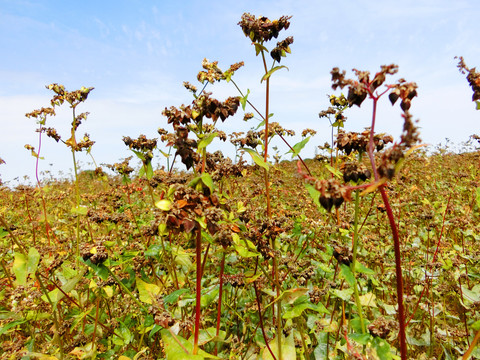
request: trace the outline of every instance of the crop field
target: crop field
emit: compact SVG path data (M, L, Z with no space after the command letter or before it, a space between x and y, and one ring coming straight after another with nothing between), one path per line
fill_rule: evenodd
M413 117L417 84L396 78L397 65L382 65L377 72L332 70L331 106L318 114L332 124L332 142L318 147L320 153L313 159L302 159L302 151L317 131L305 128L300 142L289 144L293 132L272 121L269 106L270 78L283 69L294 39L287 37L266 49L291 24L288 15L275 20L243 14L239 24L266 71L259 75L265 87L265 104L251 104L247 91L236 86L234 74L245 64L236 62L223 72L216 62L204 60L197 79L201 87L183 83L192 96L191 104L164 108L169 129L158 129L158 139L123 137L133 156L88 170L78 168L75 154L92 151L95 141L78 133L89 114L76 112L79 104L87 108L91 86L70 92L58 83L46 86L53 96L49 105L25 114L38 125L39 144L25 146L37 160L36 184L14 187L0 186L0 359L261 359L265 360L322 359L459 359L480 358L477 345L480 335L480 152L474 149L479 137L473 134L468 151L456 154L442 147L427 152ZM38 167L42 141L55 141L73 156L74 180L42 178ZM375 132L377 103L384 101L400 108L403 132L399 138ZM373 104L371 123L362 133L348 131L348 116L365 103ZM245 121L258 120L248 133L224 133L222 124L243 110ZM69 107L72 112L70 133L60 134L48 124L59 107ZM480 75L460 58L458 67L473 90L473 102L480 100ZM218 82L228 82L239 95L220 101L207 91ZM208 150L214 140L236 148L235 160ZM274 138L287 144L290 153L280 156L270 144ZM151 161L160 156L166 165L155 169ZM160 150L160 142L170 150Z

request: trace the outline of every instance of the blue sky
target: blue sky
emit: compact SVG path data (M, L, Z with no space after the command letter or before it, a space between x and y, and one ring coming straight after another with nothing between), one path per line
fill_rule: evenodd
M312 1L290 0L268 1L152 1L89 1L77 2L0 0L0 122L1 128L0 155L7 163L0 166L0 176L5 182L25 175L34 178L35 160L23 146L28 143L38 148L35 120L25 118L25 113L49 104L51 94L44 86L56 81L72 91L83 86L96 88L78 110L90 112L89 118L79 129L80 134L87 132L96 143L91 151L97 163L114 163L131 154L121 140L123 136L136 137L140 134L158 138L157 130L160 126L169 129L161 112L166 107L189 104L193 98L182 86L183 80L195 83L202 59L217 60L224 70L237 61L245 61L245 65L234 77L242 90L251 89L250 100L263 110L262 64L237 24L244 12L276 18L282 15L293 15L290 28L279 37L293 36L292 54L282 61L290 70L277 72L272 78L271 110L276 121L286 128L299 132L308 127L318 131L305 150L305 157L314 156L315 147L330 139L328 120L318 118L318 113L328 107L327 94L331 94L330 70L336 65L350 74L352 68L376 72L382 64L399 64L399 72L391 82L401 77L418 83L418 97L414 99L411 111L420 124L423 142L434 145L449 139L456 143L466 141L470 135L480 132L480 115L471 101L472 94L465 77L458 72L454 56L462 55L471 67L480 66L480 9L474 0L360 1ZM40 170L69 175L73 166L70 153L65 146L44 137ZM398 137L403 126L398 107L392 108L386 98L379 109L378 129ZM371 103L366 103L347 112L346 130L358 131L369 125ZM47 122L65 136L72 119L66 109ZM256 124L243 122L241 110L236 118L228 119L221 127L226 132L247 130ZM219 99L238 95L233 86L226 84L207 88ZM228 143L213 144L232 157L234 148ZM83 154L77 157L83 168L91 168L89 158Z

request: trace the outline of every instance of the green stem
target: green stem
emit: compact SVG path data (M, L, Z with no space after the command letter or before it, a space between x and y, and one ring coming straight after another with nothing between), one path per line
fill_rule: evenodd
M60 360L62 360L64 357L63 341L59 335L59 327L60 329L59 322L57 315L59 318L58 310L56 306L54 304L49 295L49 292L44 285L43 282L38 274L35 274L37 280L42 290L48 301L52 307L53 313L53 320L55 329L55 333L54 340L58 344L60 352Z
M115 281L131 298L140 308L146 312L148 312L147 308L142 304L126 286L121 281L113 272L109 267L105 266L105 267L110 275L112 276Z
M196 297L195 316L194 339L193 355L197 355L198 351L199 332L201 311L201 286L202 272L201 249L201 229L198 229L196 239Z
M267 162L268 158L269 121L269 98L270 80L269 76L266 80L265 115L264 151L264 161ZM276 305L276 331L278 354L278 360L282 360L282 329L281 306L281 301L279 300ZM270 191L269 173L266 168L264 174L266 195L267 217L269 220L272 216L271 212ZM276 287L277 298L280 297L281 291L281 287L279 283L279 277L277 259L275 255L274 256L272 262ZM268 72L264 51L264 50L261 51L265 74L269 73ZM272 248L275 252L275 242L272 238Z
M359 190L355 190L355 202L354 225L354 232L352 252L352 257L351 270L353 275L354 281L354 295L358 313L359 315L362 332L365 335L366 331L363 315L363 310L361 302L359 297L358 284L356 274L356 261L358 246L358 219L360 210L359 205L360 201L359 200L360 196L359 195Z
M216 336L217 338L218 339L219 337L221 322L222 298L223 292L223 278L225 262L226 252L225 254L225 250L222 255L221 266L220 264L219 285L219 296L217 312ZM217 343L214 351L214 355L216 356L218 352L218 346L219 344Z

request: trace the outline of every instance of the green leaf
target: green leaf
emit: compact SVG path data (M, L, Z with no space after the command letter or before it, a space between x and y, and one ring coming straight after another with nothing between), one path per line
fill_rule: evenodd
M32 274L36 272L40 258L40 255L38 251L33 247L32 246L29 250L27 264L27 273Z
M372 339L372 337L370 334L352 333L348 335L348 339L349 338L362 345L367 345L369 341L373 340Z
M304 303L294 306L289 310L285 311L282 317L285 319L289 319L301 316L304 310L309 308L309 304L307 303Z
M189 253L184 250L181 246L177 246L179 247L172 247L172 255L176 264L181 266L187 271L193 269L193 264L190 258L190 257Z
M330 292L335 296L343 300L348 302L350 299L354 291L352 288L348 288L348 289L341 290L337 289L331 289Z
M152 164L151 162L147 162L149 163L145 166L147 167L146 176L147 179L150 180L152 179L154 173L153 169Z
M292 159L300 153L300 152L310 140L311 136L308 136L308 137L297 143L293 146L291 150L290 150L285 154L292 153Z
M296 354L293 330L287 338L282 337L281 345L282 355L283 360L297 360ZM269 344L270 348L275 355L278 360L278 342L275 337ZM266 346L263 350L261 360L274 360L270 352Z
M134 153L137 157L138 158L141 160L143 161L141 162L145 161L145 157L143 153L136 150L131 149L132 153L133 151Z
M385 340L378 337L375 337L372 343L372 347L375 348L375 349L380 360L389 360L394 359L390 346Z
M164 303L169 304L173 304L177 302L181 295L182 295L189 292L189 290L184 288L183 288L175 291L168 295L163 298Z
M327 360L328 358L328 338L329 334L325 332L320 332L317 336L318 341L318 345L315 349L314 352L315 360Z
M211 193L213 193L215 189L214 183L212 178L210 174L206 173L204 173L199 176L198 176L191 180L188 186L192 187L198 191L202 191L204 186L208 187Z
M270 78L271 75L275 72L283 68L286 68L288 71L288 67L281 65L282 66L278 66L274 67L271 69L262 77L261 82L262 82Z
M476 101L476 110L480 110L480 101Z
M305 183L305 187L307 188L307 192L308 191L310 196L319 209L323 209L319 202L320 193L313 185Z
M471 325L471 328L476 331L480 330L480 320L479 320L475 322Z
M122 346L127 345L134 339L134 336L127 325L121 322L120 321L121 326L116 328L116 332L118 331L119 336L114 335L113 339L113 343L116 345Z
M210 174L208 173L204 173L201 175L201 179L204 185L208 187L210 191L210 193L213 193L215 189L213 180Z
M167 329L161 330L161 335L167 360L204 360L205 358L220 359L213 355L207 353L199 348L197 356L192 354L193 350L193 343L189 341L178 335L174 335L171 331Z
M343 178L343 174L338 170L328 164L325 164L325 166L329 172L333 174L336 177L340 179Z
M250 154L250 155L255 163L266 170L269 171L269 163L264 161L264 159L255 151L251 149L245 148L243 150Z
M171 155L161 150L159 150L162 155L167 158L169 158Z
M170 211L173 206L172 202L170 200L166 199L163 199L156 202L155 201L155 206L163 211Z
M268 49L266 47L259 43L254 43L256 54L257 57L262 51L268 52Z
M212 291L211 291L206 294L201 296L201 307L204 308L209 306L214 300L218 299L218 297L219 289L217 288Z
M359 296L360 302L362 306L374 307L375 308L377 307L376 300L376 295L370 292Z
M460 301L464 306L468 308L473 304L479 302L480 302L480 284L476 284L470 291L466 286L461 285L461 289L463 297L463 302L461 299Z
M355 283L355 278L349 266L345 264L341 264L340 269L341 267L341 273L343 277L347 282L349 285L353 287Z
M207 147L214 139L214 138L218 136L218 132L216 132L208 134L208 136L202 138L198 143L197 148L199 151Z
M246 106L248 97L250 93L250 91L251 90L247 89L247 92L245 96L240 98L240 102L242 106L243 111L245 111Z
M478 209L480 209L480 187L477 187L476 190L476 204Z
M72 207L71 209L71 213L79 215L83 215L83 216L87 215L88 211L88 208L86 206L82 205L81 205L77 207Z
M22 319L24 320L19 320L13 321L4 325L3 327L0 327L0 336L8 332L8 330L24 323L27 322L27 319Z
M245 239L240 239L239 235L235 233L232 233L232 240L234 244L234 247L238 254L242 257L254 257L259 255L254 244L249 240Z
M361 273L368 275L374 275L375 273L376 272L366 267L361 263L357 261L356 260L355 266L355 270L356 272Z
M27 273L27 261L25 257L26 256L21 253L15 252L14 257L14 262L12 268L13 271L16 277L16 283L19 285L26 285Z
M0 239L6 237L8 235L8 231L6 231L6 229L2 227L0 227Z
M139 299L143 302L150 304L152 304L154 297L160 293L160 287L154 284L150 284L145 282L139 278L137 276L136 281L137 288L139 292Z
M61 287L62 291L61 291L57 288L56 288L48 293L49 298L52 302L56 303L65 297L64 293L67 294L73 290L78 282L82 280L84 277L84 272L80 273L75 277L69 280ZM46 295L44 295L41 297L43 301L48 302L48 299Z

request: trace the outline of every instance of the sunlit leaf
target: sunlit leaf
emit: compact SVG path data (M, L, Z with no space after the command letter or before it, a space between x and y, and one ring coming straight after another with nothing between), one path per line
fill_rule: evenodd
M251 149L246 148L242 149L251 155L253 161L258 165L268 171L270 166L268 162L265 162L263 158L255 151Z
M156 202L155 201L155 206L163 211L168 211L172 209L173 205L171 201L167 199L163 199Z
M153 302L153 300L160 292L160 287L154 284L150 284L145 282L139 278L137 276L136 278L136 283L139 294L139 299L143 302L150 304L154 303Z
M33 247L32 246L29 250L27 264L27 273L29 274L33 274L36 272L40 258L40 255L38 251Z
M13 271L16 277L16 283L19 285L26 285L27 273L27 261L25 257L26 256L21 253L15 252L14 257L14 262L12 268Z
M340 179L344 177L343 176L342 172L328 164L325 164L326 169L332 174L336 177Z
M68 294L75 288L76 284L84 278L84 274L83 272L81 273L75 277L69 280L61 287L62 291L61 291L57 288L56 288L48 293L48 296L52 302L56 303L65 297L64 293L65 294ZM48 299L46 295L44 295L41 297L43 301L48 302Z
M288 71L288 67L287 67L283 65L279 66L276 66L271 69L262 77L261 82L262 82L270 78L273 73L283 68L286 68Z
M306 137L306 138L299 142L294 145L293 146L287 153L292 153L292 159L297 156L300 152L310 140L311 136Z
M202 138L198 143L197 148L199 151L205 148L219 135L218 132L214 132L207 135L207 136Z
M376 298L375 294L374 294L370 292L371 293L369 293L362 295L359 296L360 301L361 305L365 306L377 308L376 302Z
M335 296L345 301L349 301L350 300L352 295L353 295L354 290L352 288L348 288L348 289L341 290L337 289L331 289L330 292Z
M281 346L282 354L282 360L297 360L296 354L294 338L293 331L291 331L290 335L286 338L282 336ZM278 342L276 338L272 339L269 344L269 345L276 358L278 359ZM274 359L271 354L267 347L264 347L262 354L262 360L272 360Z
M249 240L245 239L240 239L239 235L233 232L232 236L232 240L234 244L234 247L238 254L242 257L254 257L259 255L254 244Z
M250 90L248 89L247 88L247 92L245 96L241 97L240 98L240 103L242 106L243 111L245 111L248 98L249 94L250 94Z
M197 356L192 354L193 350L193 343L185 339L179 335L176 335L167 329L163 329L161 332L161 335L167 360L202 360L208 358L214 359L218 359L218 357L207 353L199 348Z
M72 207L71 212L71 213L79 215L83 215L83 216L87 215L88 211L88 208L86 206L82 205L81 205L77 207Z

